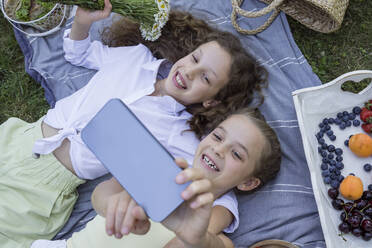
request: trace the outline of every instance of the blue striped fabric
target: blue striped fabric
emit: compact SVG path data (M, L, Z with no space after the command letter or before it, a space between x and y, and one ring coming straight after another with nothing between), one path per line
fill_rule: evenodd
M256 242L266 239L284 239L304 248L315 247L325 247L325 244L306 162L294 107L291 92L298 89L322 84L313 71L294 41L285 16L282 12L267 30L255 36L239 35L232 26L230 21L231 7L230 1L201 0L178 0L172 2L173 7L190 12L204 19L221 29L233 32L239 36L244 45L250 52L269 71L269 88L265 91L266 99L261 109L267 120L277 133L281 142L283 154L283 159L279 176L254 194L238 197L241 222L239 229L230 236L237 247L246 247ZM16 36L26 58L26 68L29 74L42 84L45 89L46 100L53 106L55 101L74 92L87 83L95 72L87 69L70 65L64 61L62 47L62 31L45 38L27 38L16 31ZM90 205L90 195L92 190L97 183L106 178L101 178L79 187L80 197L70 220L64 228L56 238L68 238L72 232L81 229L95 214ZM243 28L253 28L263 23L265 18L250 19L239 17L238 22ZM249 10L256 10L266 6L256 0L244 0L242 8ZM102 24L98 23L93 26L92 34L94 38L98 38L98 29ZM66 26L72 25L70 19Z

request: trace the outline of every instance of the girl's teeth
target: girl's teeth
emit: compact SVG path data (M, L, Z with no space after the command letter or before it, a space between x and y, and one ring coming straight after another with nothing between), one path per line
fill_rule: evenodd
M185 86L182 81L179 77L179 76L177 73L176 79L177 83L184 88L185 88Z
M207 156L204 155L203 159L208 165L208 166L217 171L219 171L217 167L215 166L213 162L208 159Z

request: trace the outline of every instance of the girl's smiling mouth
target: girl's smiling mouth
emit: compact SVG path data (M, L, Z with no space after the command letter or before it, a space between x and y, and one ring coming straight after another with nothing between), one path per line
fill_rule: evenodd
M217 172L221 171L220 170L216 165L212 159L208 156L204 154L201 157L201 161L204 166L210 170L212 170Z
M187 89L187 87L184 79L181 74L177 71L173 77L173 81L176 87L182 89Z

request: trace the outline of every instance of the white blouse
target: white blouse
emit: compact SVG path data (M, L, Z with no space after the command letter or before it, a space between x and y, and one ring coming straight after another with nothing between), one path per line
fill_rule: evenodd
M184 157L190 165L199 142L193 131L182 132L189 129L187 121L191 116L185 109L185 107L170 96L156 97L158 96L147 96L153 92L159 67L164 60L158 60L154 58L148 48L142 45L114 48L110 48L97 41L90 42L90 38L80 41L75 41L68 38L69 30L65 30L63 46L66 60L75 65L98 70L88 84L73 94L58 101L53 109L49 110L44 120L49 125L60 130L57 135L36 141L33 149L33 153L48 154L58 148L66 137L71 142L70 155L73 167L77 175L83 179L94 179L108 172L83 142L80 136L80 131L103 106L109 99L118 98L125 102L128 106L152 133L174 157Z

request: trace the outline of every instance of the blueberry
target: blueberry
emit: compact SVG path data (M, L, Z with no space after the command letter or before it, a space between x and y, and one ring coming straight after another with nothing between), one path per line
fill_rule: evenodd
M339 155L336 157L336 161L339 162L343 161L343 157Z
M349 175L355 176L355 174L353 173L349 173Z
M323 170L327 170L328 168L328 164L324 163L321 164L321 169Z
M352 112L357 115L360 114L361 110L361 108L357 106L353 108Z
M368 163L363 166L363 167L366 172L367 172L371 171L372 167L371 164Z
M343 175L339 175L338 180L340 183L343 181L344 177Z
M321 122L320 124L319 122L319 128L323 128L324 126L325 125Z
M335 173L337 176L341 175L340 169L339 171L336 167Z
M336 148L335 150L335 154L338 155L342 155L343 154L343 150L340 148Z
M325 184L329 184L331 182L331 178L327 176L328 177L324 177L324 179L323 179Z
M328 145L325 143L321 145L321 148L324 149L328 149Z
M333 131L331 130L329 130L325 133L329 136L333 135Z
M328 120L328 124L333 124L335 121L335 119L333 118L329 118Z
M344 164L341 162L337 162L335 165L335 166L338 170L342 170L344 168Z
M349 144L349 140L345 140L344 143L346 147L347 145L347 148Z
M331 183L331 187L337 189L338 189L339 185L340 184L338 180L332 180Z
M328 119L326 118L324 119L323 119L322 123L326 125L327 123L328 125Z
M332 141L335 141L336 140L336 136L334 135L332 135L328 138Z
M349 119L350 120L354 120L356 117L357 116L353 113L351 113L348 115Z
M331 129L329 125L325 125L324 127L325 131L327 131Z
M328 177L330 174L331 173L327 170L323 170L325 171L322 171L322 176L324 177Z
M327 152L323 150L321 153L321 155L322 157L326 157L327 156Z
M327 148L328 151L331 152L335 151L335 146L333 145L329 145Z
M318 141L319 144L324 144L325 142L326 141L322 138L321 137Z
M371 191L372 191L372 184L369 184L368 186L368 190Z
M334 180L338 178L338 174L337 176L335 172L333 173L331 173L330 177L333 181Z
M322 160L323 163L329 163L329 159L327 157L323 157Z
M336 166L336 164L337 164L335 160L331 159L333 160L329 160L329 164L332 166Z
M328 156L328 159L332 160L334 157L334 155L330 153L331 154L328 154L327 158Z
M348 116L349 113L346 111L344 111L342 112L343 116Z
M319 139L323 137L324 133L325 132L319 131L316 135L317 139Z
M360 125L360 121L358 120L354 120L353 122L353 126L357 127L358 126Z
M350 118L346 115L347 116L343 116L342 119L344 122L348 121L349 119Z
M334 171L335 173L336 168L331 166L330 168L329 166L329 172L333 173Z
M350 127L352 124L353 123L349 120L348 120L344 123L346 123L346 127Z
M342 122L339 126L341 130L345 129L346 127L346 123L344 122Z
M340 125L342 122L340 118L336 118L335 120L335 124L338 125Z
M341 119L343 117L343 113L339 112L338 114L337 112L337 117Z
M318 153L321 153L323 149L321 148L323 147L318 147Z

